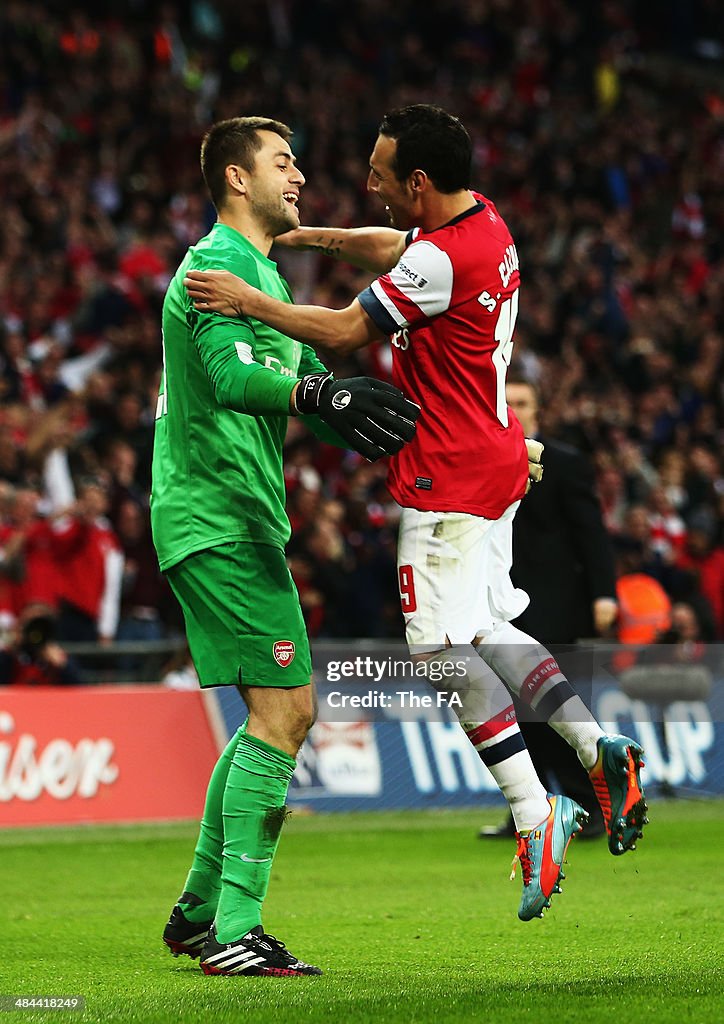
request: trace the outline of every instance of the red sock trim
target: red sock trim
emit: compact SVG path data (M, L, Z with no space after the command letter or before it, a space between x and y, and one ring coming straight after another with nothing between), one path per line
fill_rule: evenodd
M552 677L557 674L562 675L560 668L554 657L550 656L539 664L525 679L522 684L520 694L520 699L530 704L534 699L538 692L545 683L550 682Z
M510 705L487 722L476 725L471 729L466 731L469 741L476 747L480 744L491 739L511 726L516 723L517 719L514 707L511 703Z

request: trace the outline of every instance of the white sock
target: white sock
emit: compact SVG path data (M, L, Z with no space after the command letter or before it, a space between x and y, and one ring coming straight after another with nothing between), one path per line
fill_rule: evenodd
M518 831L528 831L547 819L550 809L545 788L540 781L520 732L508 689L494 672L470 647L465 650L467 664L466 686L460 686L457 691L463 705L454 708L466 734L490 772L509 805ZM460 657L460 648L452 648L448 653Z
M528 832L548 818L550 807L545 789L539 780L527 749L523 749L500 763L487 766L508 803L518 832Z
M551 727L575 749L583 767L588 771L595 765L598 755L597 742L605 733L578 695L568 699L548 720Z
M479 645L478 653L504 680L509 689L545 717L549 725L576 750L580 761L588 772L597 761L597 741L604 733L580 697L576 695L557 663L544 646L508 622L499 624Z

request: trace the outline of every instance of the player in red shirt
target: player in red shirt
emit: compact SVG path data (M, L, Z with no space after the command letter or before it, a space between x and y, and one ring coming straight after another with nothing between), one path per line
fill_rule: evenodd
M495 520L525 493L528 466L522 428L505 401L505 377L512 349L520 280L516 250L506 225L491 202L478 193L467 193L474 202L445 225L427 232L417 228L408 233L409 244L394 267L358 296L360 307L392 341L394 377L400 388L425 409L418 437L390 464L389 487L402 507L462 512ZM471 460L484 459L487 473L471 472Z
M417 104L386 114L371 156L368 186L386 205L392 228L299 228L285 239L292 247L317 249L381 275L344 310L288 305L273 300L227 272L190 272L184 282L198 309L256 318L299 340L345 353L388 335L393 349L393 381L422 408L415 439L390 461L389 490L402 507L398 556L400 589L408 644L413 656L466 662L468 675L458 692L463 706L455 708L462 725L509 802L515 821L524 884L519 918L539 917L557 888L566 847L587 816L570 798L547 795L535 772L517 724L509 690L524 699L573 746L590 774L609 829L609 849L616 855L634 847L646 818L639 773L641 748L629 738L605 735L546 649L511 624L529 600L510 580L513 516L527 488L529 469L523 430L505 400L505 374L511 358L520 282L518 255L506 225L489 199L470 189L472 143L461 121L436 106Z

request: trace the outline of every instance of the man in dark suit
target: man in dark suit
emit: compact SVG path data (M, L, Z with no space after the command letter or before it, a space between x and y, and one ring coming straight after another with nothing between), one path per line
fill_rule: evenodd
M538 401L535 387L528 382L511 379L506 386L506 400L521 422L526 436L543 442L543 480L531 489L517 512L513 528L513 584L529 593L530 605L514 624L550 649L572 681L590 679L591 659L573 646L578 639L607 635L617 616L613 549L602 520L592 469L585 457L573 447L541 437L538 431ZM579 802L592 816L582 836L600 835L605 832L600 809L589 779L573 748L545 723L526 721L526 710L516 701L520 727L539 776L548 790L562 792ZM497 828L483 828L479 836L513 835L511 818Z

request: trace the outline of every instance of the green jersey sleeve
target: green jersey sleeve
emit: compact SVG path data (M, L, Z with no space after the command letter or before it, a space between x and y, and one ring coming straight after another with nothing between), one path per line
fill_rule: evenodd
M252 414L288 414L291 395L297 380L279 374L256 361L254 354L254 332L249 320L228 319L215 314L201 314L192 309L187 315L192 333L192 337L219 404L234 411Z

